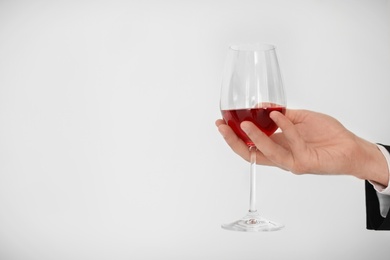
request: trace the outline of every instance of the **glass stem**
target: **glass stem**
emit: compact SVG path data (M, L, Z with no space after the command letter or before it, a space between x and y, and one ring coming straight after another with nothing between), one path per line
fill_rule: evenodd
M249 212L255 212L257 211L256 206L256 153L257 149L256 146L251 146L249 147L250 155L250 205Z

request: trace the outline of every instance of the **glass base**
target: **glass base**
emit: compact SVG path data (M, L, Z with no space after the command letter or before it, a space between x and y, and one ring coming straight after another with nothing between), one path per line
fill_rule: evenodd
M270 221L261 217L257 211L253 212L249 211L247 215L241 219L237 221L227 224L223 224L221 227L228 230L236 231L251 232L274 231L281 230L284 226L284 225L276 223L272 221Z

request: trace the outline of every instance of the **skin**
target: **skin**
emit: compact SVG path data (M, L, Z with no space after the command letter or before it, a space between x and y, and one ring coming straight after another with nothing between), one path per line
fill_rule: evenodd
M355 176L360 179L369 180L380 184L386 187L389 181L389 170L385 158L376 145L357 136L344 127L339 121L327 115L306 110L294 110L288 109L285 115L275 111L270 114L271 119L278 125L281 131L268 137L252 123L248 121L241 123L241 128L255 144L258 150L256 156L258 164L278 167L296 174L312 174L335 175L339 174ZM233 151L249 162L249 151L246 145L223 120L219 118L216 122L219 131Z

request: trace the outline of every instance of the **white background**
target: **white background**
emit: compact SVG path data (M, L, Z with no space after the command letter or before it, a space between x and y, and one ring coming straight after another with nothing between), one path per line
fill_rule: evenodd
M0 1L0 255L3 260L91 259L354 259L386 258L390 253L390 233L365 230L364 182L350 177L296 176L278 169L259 166L258 197L260 211L264 216L284 223L287 227L279 232L254 234L225 231L219 226L244 215L248 207L248 164L229 149L213 124L219 116L219 94L222 69L229 44L244 42L266 42L276 44L290 107L311 109L332 115L357 134L371 141L390 144L390 123L388 115L390 92L390 11L388 0L369 0L293 1L289 0L185 1L12 1Z

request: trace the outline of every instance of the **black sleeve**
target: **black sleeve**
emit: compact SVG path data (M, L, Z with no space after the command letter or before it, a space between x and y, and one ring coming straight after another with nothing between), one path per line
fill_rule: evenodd
M390 230L390 212L388 212L386 218L383 218L380 213L379 201L375 190L371 184L367 181L365 181L366 204L366 225L367 229L374 230ZM390 152L390 146L381 145L384 147Z

